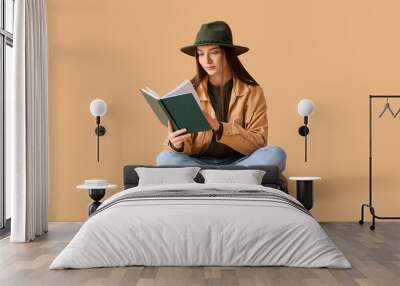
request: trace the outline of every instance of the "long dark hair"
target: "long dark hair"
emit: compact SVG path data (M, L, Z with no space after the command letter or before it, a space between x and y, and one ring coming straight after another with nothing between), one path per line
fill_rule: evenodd
M250 85L257 86L258 84L256 81L249 73L245 68L234 51L233 48L224 46L219 46L223 56L225 53L226 61L230 68L233 75L243 82ZM196 64L197 74L193 77L191 81L196 90L200 83L207 75L206 71L202 67L199 61L198 56L197 49L196 47L195 52ZM223 86L220 86L220 97L221 115L223 111L224 103L225 99L223 95ZM225 61L221 62L224 64Z

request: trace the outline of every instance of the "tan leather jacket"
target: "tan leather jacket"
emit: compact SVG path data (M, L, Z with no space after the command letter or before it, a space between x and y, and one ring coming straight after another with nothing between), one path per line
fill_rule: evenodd
M247 155L259 148L267 145L268 124L267 121L267 107L262 88L259 86L253 86L245 83L233 76L233 84L227 119L228 122L222 122L223 126L223 132L221 138L217 141L229 146L244 155ZM192 137L189 141L185 141L183 150L182 152L189 155L199 155L206 151L212 139L213 133L212 129L205 131L192 133ZM198 85L197 92L203 109L215 116L215 113L208 95L207 88L208 76ZM168 138L163 143L165 149L174 151L168 144Z

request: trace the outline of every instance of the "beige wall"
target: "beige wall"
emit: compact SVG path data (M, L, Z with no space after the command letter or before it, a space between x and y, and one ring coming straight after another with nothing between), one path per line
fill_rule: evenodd
M178 51L180 47L192 43L201 23L219 19L227 21L233 30L235 43L250 47L250 52L240 57L243 64L263 87L267 99L270 128L269 144L282 146L288 153L286 176L318 175L323 178L316 186L314 214L319 221L358 221L360 203L367 200L368 174L368 94L400 94L400 38L398 34L400 1L353 0L323 1L319 0L291 1L225 1L163 1L47 0L49 44L50 180L49 216L51 221L78 221L87 218L87 206L90 202L86 192L76 190L75 186L88 178L103 178L122 186L122 167L126 164L153 164L155 157L161 149L166 130L157 120L137 90L147 85L162 93L195 74L194 60ZM400 181L398 173L399 119L377 121L376 144L375 201L380 215L395 215L400 205ZM101 140L101 164L96 163L95 119L89 114L89 102L95 98L103 98L110 108L103 121L108 133ZM310 119L309 162L304 164L304 140L296 132L302 121L297 112L297 102L303 98L313 99L317 109ZM376 105L376 113L384 106L380 103ZM400 100L392 106L400 108ZM292 182L290 186L293 194L294 186Z

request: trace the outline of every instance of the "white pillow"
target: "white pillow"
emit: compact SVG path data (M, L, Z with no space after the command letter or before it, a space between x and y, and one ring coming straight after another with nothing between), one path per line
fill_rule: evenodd
M263 177L266 172L263 170L254 170L250 169L246 170L226 170L208 169L199 171L205 179L205 183L231 183L242 184L261 185Z
M135 170L138 174L139 178L138 186L155 185L172 184L195 183L194 179L201 167L190 167L168 168L154 168L140 167L136 167Z

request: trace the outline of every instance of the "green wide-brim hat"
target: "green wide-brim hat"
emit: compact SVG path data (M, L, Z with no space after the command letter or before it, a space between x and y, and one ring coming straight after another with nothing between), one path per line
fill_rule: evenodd
M240 55L248 51L249 48L233 44L233 39L231 30L227 23L220 21L214 21L206 24L202 24L198 33L196 37L195 43L189 46L182 47L180 50L184 53L191 56L195 56L196 46L212 45L216 45L229 47L233 48L236 55Z

